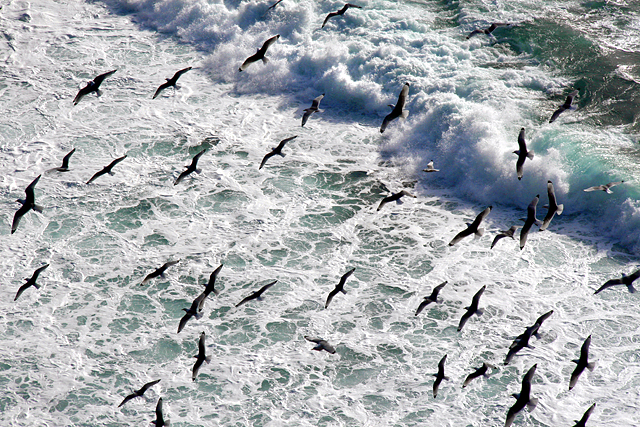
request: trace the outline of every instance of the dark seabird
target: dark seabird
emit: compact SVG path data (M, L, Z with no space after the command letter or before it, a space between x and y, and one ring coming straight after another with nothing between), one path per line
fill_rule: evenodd
M579 90L575 90L569 94L566 99L564 104L559 107L553 114L549 121L549 123L553 123L558 117L560 114L567 110L571 109L575 109L575 107L572 107L572 104L574 97L578 94Z
M384 132L388 124L399 117L406 118L410 112L408 110L404 110L405 103L409 92L409 83L405 83L403 87L399 96L396 106L388 105L393 108L392 112L387 115L384 119L380 129L380 133Z
M457 331L461 331L463 327L466 323L469 318L474 314L481 315L483 314L483 310L478 308L479 300L486 288L486 284L474 295L471 305L469 307L465 307L466 311L463 315L459 323Z
M433 385L433 392L434 398L437 397L437 394L439 386L443 379L445 380L449 380L449 379L444 373L444 368L447 357L446 353L438 364L438 373L432 375L436 376L436 379Z
M532 326L526 328L524 333L515 338L513 342L510 346L509 351L504 361L504 365L508 365L512 359L515 354L521 350L526 347L533 349L534 347L528 343L532 335L539 339L538 331L544 321L553 314L553 310L552 310L540 316Z
M479 228L479 226L486 216L491 212L492 206L488 206L484 211L479 214L471 224L467 223L467 228L459 233L453 238L449 244L450 247L454 245L464 238L472 234L474 234L480 237L484 234L484 228Z
M313 113L321 111L319 109L319 104L325 95L324 92L323 94L315 98L312 102L312 106L308 109L304 109L305 112L302 118L302 126L303 128L308 119Z
M201 312L202 310L207 296L204 292L197 297L196 297L192 303L191 307L189 309L183 308L186 313L185 314L180 321L177 333L180 333L188 321L194 316L199 320L202 316Z
M438 303L437 299L439 291L449 282L445 281L433 289L431 295L427 297L425 297L417 309L414 316L418 316L419 313L429 304L433 302Z
M492 23L489 28L481 29L477 29L471 32L466 38L469 39L474 36L478 34L481 34L492 35L491 33L498 27L506 26L510 26L512 24L506 23Z
M540 225L543 223L536 218L536 207L539 200L539 195L536 196L529 205L527 209L527 217L523 226L521 230L520 237L520 249L522 250L526 243L528 234L533 224Z
M315 338L307 336L304 336L305 339L311 342L313 342L317 344L312 350L320 351L324 350L330 353L331 354L335 354L336 352L335 348L332 346L326 341L320 338Z
M50 265L48 264L47 264L37 269L36 269L31 278L26 279L24 279L28 281L20 287L14 299L15 302L21 294L28 288L33 285L37 290L41 287L36 282L36 281L40 273L44 270Z
M494 239L491 245L490 249L494 249L493 248L499 240L505 237L509 237L515 240L514 234L518 227L520 226L513 226L508 230L500 230L500 232Z
M139 390L135 391L124 398L124 400L117 406L119 407L123 406L125 403L134 398L138 397L142 397L147 390L154 385L160 382L161 380L159 379L154 381L144 384Z
M279 39L280 35L277 35L273 37L264 42L263 46L253 55L247 58L240 67L239 70L240 72L246 69L250 65L258 60L262 60L265 65L268 61L268 58L264 57L269 47Z
M580 421L574 420L577 423L572 427L586 427L586 423L588 420L596 405L596 403L593 403L591 407L589 407L587 411L584 414Z
M534 410L539 400L530 396L531 390L531 381L537 367L535 363L523 377L521 392L518 394L511 395L517 399L514 405L509 409L504 427L511 427L516 415L526 406L530 411Z
M278 0L277 2L270 6L267 10L263 15L263 16L271 10L275 8L279 3L283 1L284 0Z
M164 273L167 269L169 267L178 263L179 259L174 261L170 261L164 264L153 272L147 275L142 282L141 285L145 285L147 283L152 279L157 277L160 276L164 277Z
M548 192L549 204L545 207L547 207L548 211L540 227L540 231L546 230L551 221L556 214L560 215L563 211L563 204L557 205L553 184L549 179L547 186L548 188Z
M127 155L125 155L112 161L109 165L105 166L102 170L94 174L91 178L86 184L89 184L99 177L105 174L113 175L112 168L127 157Z
M639 270L628 276L623 273L622 278L618 279L612 279L606 282L597 290L596 290L594 294L597 294L606 289L613 286L620 285L627 285L629 292L634 293L635 289L632 283L640 277L640 270Z
M34 189L41 176L40 175L34 179L25 190L25 200L17 199L17 202L21 203L22 205L14 215L12 224L11 233L12 234L16 231L20 221L23 216L28 212L33 209L37 212L42 213L43 209L41 206L35 204L35 200Z
M282 148L283 149L286 143L298 137L296 136L298 135L291 137L285 139L281 141L280 142L277 147L273 148L271 152L268 153L264 156L262 161L259 167L259 170L263 167L268 160L275 155L280 155L280 156L285 158L286 154L282 153Z
M596 186L591 187L583 190L586 192L597 191L604 191L609 194L613 193L610 189L611 187L624 183L625 181L621 180L623 181L615 182L611 182L607 184Z
M215 294L213 295L218 295L219 291L214 288L216 279L223 266L223 264L222 264L212 272L210 276L208 284L205 285L206 287L204 292L207 296L213 292Z
M523 166L526 158L533 159L534 155L533 151L528 151L525 140L525 129L521 128L518 138L519 150L513 151L518 157L516 165L518 179L521 180L523 176Z
M197 375L200 368L205 361L208 365L210 363L211 357L205 355L205 332L202 332L200 335L198 347L199 350L197 355L193 356L197 359L193 367L192 374L192 380L195 381Z
M336 286L329 294L326 301L325 306L325 310L329 305L332 300L337 293L341 292L344 294L348 293L344 290L344 286L349 276L352 275L356 268L352 268L352 269L346 272L341 278L339 282Z
M464 389L472 380L481 376L488 376L487 372L489 368L493 370L497 368L493 365L485 362L481 367L477 369L472 373L467 376L462 386Z
M188 67L183 69L176 72L172 78L167 78L165 83L159 86L154 95L152 99L154 99L165 89L172 86L175 89L177 89L177 85L176 85L178 80L181 75L192 69L192 67Z
M363 7L353 4L347 3L341 9L336 12L332 12L327 15L323 23L321 28L325 28L324 27L329 19L335 16L340 16L344 14L349 8L361 8Z
M570 378L569 390L573 389L585 368L592 372L595 367L595 363L591 362L588 362L588 356L589 348L591 340L591 334L584 342L581 348L579 360L578 358L572 361L577 364L577 365Z
M200 157L205 153L206 149L203 149L193 157L191 164L189 166L185 166L186 170L181 173L175 181L174 184L175 185L179 184L185 177L194 172L199 173L202 171L197 168L197 163Z
M277 283L277 279L265 285L261 288L259 290L255 291L250 295L246 297L238 303L235 307L238 307L251 300L256 299L260 300L261 298L262 293L264 292L276 283Z
M70 157L74 154L75 150L75 148L63 157L62 165L59 167L54 168L47 170L47 172L51 172L55 171L60 172L65 172L69 171L69 161Z
M407 196L415 198L418 196L413 195L407 191L406 190L402 190L401 192L395 193L390 196L383 198L383 199L380 203L376 211L380 211L383 206L388 203L393 201L397 201L403 197L403 196Z
M434 163L432 159L427 165L426 169L423 169L424 172L438 172L439 170L434 168Z
M112 71L102 74L96 77L91 81L83 88L80 90L74 99L73 102L74 105L77 105L80 100L86 95L90 93L95 92L97 96L101 96L101 92L99 88L104 79L105 79L117 71L112 69Z
M163 411L163 402L162 398L159 398L157 404L155 412L156 412L156 420L151 421L151 423L155 424L156 427L160 427L169 426L170 422L164 420Z

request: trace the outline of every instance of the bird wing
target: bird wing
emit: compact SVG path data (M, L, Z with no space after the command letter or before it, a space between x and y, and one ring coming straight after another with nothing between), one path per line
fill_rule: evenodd
M41 176L42 175L38 175L29 185L25 190L26 197L25 202L25 204L33 204L35 201L34 189Z
M631 283L632 283L640 277L640 270L637 270L637 271L630 275L626 277L627 281L628 281Z
M132 393L125 397L121 403L117 406L119 407L123 406L125 403L134 398L139 396L141 394L136 393Z
M548 180L548 194L549 202L547 214L543 220L543 224L540 227L540 231L545 231L551 221L558 210L558 206L556 200L554 189L552 182Z
M210 276L208 284L206 285L205 292L208 294L212 292L217 296L218 292L214 287L217 276L221 270L223 266L223 264L222 264L212 272Z
M474 296L472 299L472 306L473 306L477 307L479 300L486 288L486 285L484 285Z
M564 105L562 105L553 113L551 119L550 117L549 123L553 123L558 117L559 115L567 109Z
M33 284L31 283L33 282L29 281L28 282L22 285L18 290L16 295L14 299L15 302L23 292Z
M269 158L273 157L275 154L275 150L266 154L263 158L261 163L259 167L259 171L265 165Z
M493 248L499 240L505 237L507 237L507 234L503 233L497 234L493 241L491 245L490 249L494 249Z
M31 279L34 281L37 280L37 279L41 272L48 268L50 264L47 264L35 270L33 274Z
M415 316L418 316L421 311L429 304L432 302L431 299L425 297L417 309L415 313Z
M158 420L162 420L163 418L163 402L162 398L159 398L157 404L155 412L156 412L156 416Z
M192 67L187 67L176 72L172 78L171 80L175 81L174 82L178 80L181 75L192 69Z
M352 269L346 272L341 278L338 285L339 288L342 288L346 282L346 281L350 275L351 276L355 270L355 268L352 268Z
M261 51L263 56L267 51L269 47L273 44L279 39L280 35L277 35L270 38L266 41L265 41L263 45L260 49L260 53Z
M257 291L258 295L259 296L276 283L277 283L277 280L275 280L265 285Z
M203 331L200 335L198 346L199 355L197 356L202 356L204 359L205 353L205 338L206 336L204 332Z
M471 310L467 310L463 315L460 320L457 330L458 332L461 331L464 326L473 313Z
M472 380L482 375L481 370L482 369L477 369L477 370L467 376L462 386L463 388L467 386Z
M93 90L96 90L105 79L115 73L118 70L113 70L106 73L100 75L94 78L93 81L95 85L95 89Z
M575 96L577 95L579 91L577 90L572 91L567 97L563 106L566 108L564 109L570 109Z
M383 133L390 122L400 116L398 115L400 114L396 114L395 109L393 111L386 116L385 117L382 124L380 129L380 133Z
M453 238L449 244L449 246L453 246L465 237L469 236L469 235L473 234L472 228L471 227L467 227L466 229L460 232Z
M190 167L194 169L196 168L199 158L206 152L206 148L202 150L193 157Z
M326 94L322 94L314 99L312 102L311 110L312 109L318 109L320 102L323 98L325 95Z
M339 288L336 286L329 294L326 301L325 305L325 309L327 308L334 297L339 291Z
M308 120L309 117L313 114L314 110L310 109L306 109L304 115L303 113L302 122L302 127L305 125Z
M157 89L152 98L153 99L154 99L164 90L173 85L172 84L170 81L166 81L166 82L160 85Z
M330 12L326 17L323 23L321 28L323 28L326 24L327 22L331 17L339 15L339 13L335 12Z
M618 182L611 182L607 184L605 184L603 189L608 189L614 186L616 186L624 182L625 181L622 181Z
M122 161L128 156L126 155L123 156L118 158L112 161L107 167L110 170L116 165Z
M190 175L193 171L189 168L182 172L174 182L174 186L180 183L186 176Z
M475 29L467 36L467 40L468 39L478 34L484 33L484 30L482 29Z
M137 391L138 395L142 396L149 388L158 383L162 380L158 379L151 382L147 383L142 386L140 390Z
M18 209L14 215L13 221L12 223L11 234L12 234L17 230L19 223L21 219L31 208L29 205L25 204Z
M487 207L486 209L479 214L477 216L474 220L471 225L471 229L476 231L483 220L490 212L492 208L493 207Z
M259 50L258 52L252 55L245 60L239 68L239 72L245 70L248 66L257 61L261 59L262 55Z
M579 365L577 365L572 374L570 379L569 390L573 389L575 386L578 380L584 369L584 367Z
M235 306L236 308L251 300L256 298L257 297L255 292L250 295L246 297L237 304Z
M187 323L191 318L193 316L193 312L190 310L185 313L185 314L181 319L179 325L177 333L180 333L181 331ZM193 304L192 307L193 309Z
M593 186L583 190L586 192L590 192L594 191L603 190L605 189L605 186L604 185L601 185L597 186Z
M394 200L393 195L383 198L383 199L380 203L377 209L377 211L380 211L383 206L390 201Z
M73 148L68 154L63 157L62 168L67 169L68 169L70 157L74 154L75 150L75 148Z
M597 294L606 289L613 286L618 285L624 284L623 279L611 279L603 284L598 290L596 290L594 294Z
M90 93L95 90L93 82L88 83L84 88L80 89L73 101L73 105L77 105L82 98L86 95Z
M518 138L518 142L520 154L518 155L522 156L523 152L526 157L527 149L525 138L525 128L521 128Z
M581 348L581 350L580 359L585 361L585 363L588 359L588 354L589 348L591 341L591 334L584 342Z
M398 109L401 113L404 108L405 103L409 92L409 87L410 87L409 83L405 83L400 93L397 104L396 103L395 109Z
M335 354L336 351L334 347L330 345L327 341L323 340L319 343L321 345L323 349L331 354Z
M305 339L311 342L318 343L319 343L324 340L321 338L317 338L308 336L304 336Z

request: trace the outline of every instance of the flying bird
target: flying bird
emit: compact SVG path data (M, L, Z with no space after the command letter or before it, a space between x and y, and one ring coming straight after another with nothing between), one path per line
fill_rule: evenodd
M320 351L324 350L330 353L331 354L335 354L336 352L335 348L332 346L326 341L320 338L315 338L307 336L304 336L305 339L311 342L313 342L317 344L312 350Z
M405 83L403 87L399 96L398 101L395 106L389 105L393 109L384 119L380 129L380 133L384 132L388 124L399 117L406 118L410 112L408 110L404 110L405 103L409 92L409 83Z
M417 309L414 316L418 316L419 313L429 304L433 302L438 303L438 302L437 298L440 291L448 282L446 281L437 286L433 289L431 295L427 297L425 297Z
M549 180L547 185L548 191L549 204L546 206L548 210L546 215L540 227L540 231L546 230L555 214L561 215L563 211L563 204L558 205L556 201L555 193L553 185L551 181Z
M517 399L514 405L509 409L504 427L511 427L516 415L526 406L530 411L534 410L539 400L530 396L531 390L531 381L537 367L535 363L523 377L521 392L518 394L513 394L513 397Z
M459 233L453 238L449 244L450 247L454 245L464 238L472 234L481 237L484 233L484 228L479 228L480 224L484 219L490 212L493 206L488 206L484 211L479 214L471 224L467 223L467 228Z
M266 13L275 8L279 3L283 1L284 0L278 0L278 1L269 7L263 16L267 14Z
M31 278L26 279L24 279L28 281L20 287L14 299L15 302L19 297L25 290L31 286L33 286L37 289L41 288L39 287L41 286L36 283L36 281L41 272L45 270L49 265L50 264L47 264L37 269L36 269Z
M489 368L493 370L497 368L493 365L485 362L481 367L477 369L472 373L467 376L462 386L464 388L474 379L483 376L488 376L487 372Z
M247 58L240 67L239 70L240 72L246 69L250 65L258 60L262 60L265 65L268 61L268 58L264 57L269 47L279 39L280 35L277 35L273 37L264 42L263 46L253 55Z
M223 264L222 264L212 272L210 276L208 284L205 285L206 287L204 292L207 296L213 292L215 294L213 295L218 295L219 291L214 288L216 279L223 266Z
M477 29L472 31L466 38L469 39L474 36L478 34L480 34L493 35L491 34L496 28L504 26L509 26L512 24L506 23L492 23L489 28L481 29Z
M578 94L579 90L575 90L569 94L566 99L564 104L559 107L553 114L549 121L549 123L553 123L558 117L560 114L567 110L576 108L571 105L574 99L574 97Z
M589 348L591 340L591 334L583 343L581 347L580 355L579 359L573 361L577 365L570 378L569 390L572 390L575 386L580 376L585 368L592 372L595 367L595 363L591 362L588 362L588 356Z
M434 163L432 159L427 165L425 170L424 168L423 171L425 172L437 172L440 170L434 168Z
M174 184L175 185L179 184L182 180L190 174L194 172L201 173L201 169L197 169L197 163L199 159L206 151L206 149L203 149L193 157L191 164L189 166L185 166L186 169L181 173L175 181Z
M262 161L259 167L259 171L264 166L269 159L275 155L280 155L280 156L285 158L286 154L282 153L282 148L283 149L286 143L298 137L296 136L298 135L291 137L285 139L281 141L280 142L277 147L273 148L271 152L268 153L264 156Z
M438 373L432 375L436 376L436 380L434 381L433 388L433 392L434 398L437 397L437 394L440 384L444 378L444 380L449 380L449 378L444 374L444 370L445 364L447 357L446 353L438 364Z
M73 102L74 105L77 105L82 98L86 95L95 92L99 96L101 96L101 92L99 88L101 84L105 79L117 71L112 69L112 71L102 74L96 77L91 81L83 88L80 90L74 99Z
M238 303L235 307L238 307L251 300L256 299L260 300L261 298L262 293L264 292L276 283L277 283L277 280L275 280L271 282L263 286L263 287L246 297Z
M399 201L402 197L407 196L415 198L418 196L413 195L407 191L406 190L402 190L402 191L393 194L387 197L383 198L383 199L380 203L376 211L380 211L384 205L390 202L395 201Z
M138 397L142 397L147 390L154 385L160 382L161 380L159 379L154 381L144 384L139 390L135 391L124 398L124 400L117 406L120 407L122 406L130 400L135 398Z
M344 290L344 286L349 276L352 275L356 268L352 268L352 269L346 272L341 278L339 282L336 286L329 294L326 301L325 305L325 309L327 308L334 297L334 296L340 292L344 294L348 293Z
M169 426L170 422L164 420L163 411L163 402L162 398L159 398L157 404L155 412L156 412L156 420L151 421L151 423L155 424L155 427L162 427Z
M17 202L23 205L15 212L12 224L11 233L12 234L16 231L20 221L23 216L28 212L33 209L37 212L42 213L43 207L35 204L35 200L34 189L41 176L40 175L34 179L25 190L25 200L17 199Z
M177 333L180 333L188 321L194 316L199 320L202 316L201 312L202 310L207 296L204 292L197 297L196 297L192 303L191 307L189 309L183 308L186 313L185 314L180 321Z
M586 427L586 423L588 420L596 405L596 403L593 403L584 414L580 421L574 420L577 423L572 427Z
M192 67L188 67L183 69L176 72L172 78L166 78L166 82L159 86L154 95L152 99L154 99L165 89L169 87L174 87L174 89L177 89L177 82L181 75L192 69Z
M463 315L459 323L457 331L461 331L464 326L469 318L474 314L481 315L483 314L483 310L478 308L479 300L486 288L486 284L473 296L471 305L464 308L467 310Z
M178 260L174 260L176 261L171 261L167 262L153 272L147 275L141 283L141 285L144 285L154 278L158 277L159 276L164 277L164 274L168 267L169 267L176 264L180 261Z
M105 174L113 175L112 168L127 157L127 155L125 155L112 161L109 165L105 166L102 170L94 174L86 184L89 184L99 177Z
M509 237L515 240L514 234L515 232L519 227L520 226L513 226L506 230L500 230L500 232L494 239L491 245L490 249L494 249L493 248L500 239L507 237Z
M627 276L623 273L622 278L618 279L612 279L606 282L597 290L596 290L594 294L597 294L606 289L613 286L620 285L626 285L630 293L634 293L635 289L632 283L640 277L640 270L638 270L632 274Z
M508 365L512 359L515 354L521 350L526 347L533 349L534 347L529 344L529 341L532 336L539 338L538 331L544 321L553 314L553 310L550 311L540 316L532 326L526 328L524 332L516 338L510 346L509 351L504 361L504 365Z
M523 166L526 158L533 159L534 155L533 151L528 151L525 140L525 129L521 128L518 139L519 150L513 151L513 153L519 155L516 164L517 176L520 181L523 176Z
M70 157L74 154L75 150L75 148L63 157L62 165L59 167L54 168L47 170L47 172L51 172L55 171L60 172L65 172L69 171L69 163Z
M358 6L354 4L347 3L339 10L338 11L329 13L326 17L323 23L321 28L325 28L324 27L329 19L335 16L340 16L344 14L349 8L363 8L360 6Z
M198 347L199 350L197 355L193 356L197 359L193 367L192 374L192 381L195 381L197 375L200 368L205 361L208 365L210 363L211 357L205 355L205 332L202 332L200 335Z
M530 230L534 223L541 226L542 222L536 218L536 207L539 200L539 195L536 196L529 205L527 209L527 217L523 226L521 230L520 237L520 249L522 250L526 243L528 234Z
M595 186L585 189L584 190L585 192L598 191L604 191L609 194L610 194L614 193L610 190L611 187L624 183L625 181L621 180L623 181L615 182L611 182L607 184Z
M304 109L305 112L302 118L302 126L303 128L308 119L312 114L320 111L319 108L319 104L325 95L324 92L323 94L315 98L312 102L312 106L308 109Z

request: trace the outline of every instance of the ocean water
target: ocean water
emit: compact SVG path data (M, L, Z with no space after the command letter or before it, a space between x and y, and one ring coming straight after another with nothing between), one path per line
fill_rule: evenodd
M637 298L621 286L593 295L603 282L637 270L640 244L640 194L637 190L640 69L640 5L634 1L365 1L320 29L325 16L343 3L284 0L269 13L270 2L180 0L34 1L9 1L1 8L0 153L0 260L3 295L0 306L0 426L108 426L149 425L159 396L172 426L246 425L257 426L502 426L527 369L538 364L531 391L539 406L516 416L517 426L571 426L593 402L597 403L588 425L640 426L640 361ZM538 217L545 217L546 180L552 180L564 210L543 233L534 228L523 251L509 238L488 249L497 231L519 223L534 196L540 194ZM192 319L180 334L176 333L180 318L218 265L224 264L201 320ZM554 310L531 349L521 350L507 367L502 364L512 340L548 310ZM27 213L13 236L10 225L25 187L42 173L34 194L44 213ZM378 128L405 82L410 83L407 120L392 122L382 136ZM448 247L448 242L488 205L494 206L484 223L486 234ZM594 372L585 371L572 391L567 386L583 341L590 334ZM523 180L515 178L517 135L523 126L534 158L525 162ZM455 328L473 295L484 285L483 316L473 316L460 333ZM91 93L73 107L76 92L97 75L115 69L116 73L103 82L101 98ZM267 52L268 64L256 63L240 74L239 64L276 33L281 37ZM202 330L211 360L192 382L191 371ZM547 120L573 87L580 88L576 110L563 113L552 125ZM499 367L491 376L460 388L467 375L486 361ZM446 280L439 304L430 304L417 318L413 313L434 286ZM195 154L206 148L196 173L174 187L173 182ZM17 289L45 262L51 265L38 279L41 289L29 288L14 302ZM150 99L163 80L186 66L194 67L155 100ZM279 280L262 298L235 309L240 299L272 280ZM403 188L417 195L375 211L382 198ZM435 399L431 391L439 359L447 353L446 376ZM338 353L314 352L305 335L322 337L336 347ZM162 381L143 396L117 408L125 395L158 378ZM167 261L180 259L164 275L141 287L143 277ZM327 310L324 301L345 272L357 268ZM513 23L487 36L466 37L472 30L495 22ZM324 92L321 108L301 129L302 110ZM259 171L261 158L282 139L296 137ZM126 154L128 158L90 185L84 183L110 161ZM74 147L69 173L47 173ZM611 194L581 191L586 187L621 180ZM440 173L426 174L421 171L432 158Z

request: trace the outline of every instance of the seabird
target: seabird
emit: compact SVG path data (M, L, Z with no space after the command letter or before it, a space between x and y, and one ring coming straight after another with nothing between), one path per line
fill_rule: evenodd
M387 115L384 119L380 129L380 133L384 132L388 124L399 117L406 118L410 112L408 110L404 110L405 103L409 92L409 83L405 83L403 87L399 96L396 106L388 105L393 108L392 112Z
M632 283L640 277L640 270L638 270L632 274L627 276L623 273L622 278L618 279L612 279L606 282L597 290L596 290L594 294L597 294L606 289L613 286L618 285L627 285L629 292L634 293L635 289Z
M62 165L59 167L54 168L47 170L47 172L51 172L55 171L60 172L65 172L69 171L69 160L75 151L75 148L63 157Z
M11 233L12 234L16 231L20 221L23 216L28 212L33 209L37 212L42 213L43 207L35 204L35 200L34 189L41 176L42 175L38 175L29 185L25 190L25 200L17 199L17 202L23 205L15 212L12 224Z
M426 169L423 169L424 172L437 172L440 170L434 168L434 161L432 160L427 164Z
M320 338L315 338L307 336L304 336L305 339L311 342L313 342L317 344L312 350L320 351L324 350L330 353L331 354L335 354L336 352L335 348L332 346L326 341Z
M569 109L575 109L575 107L572 107L572 103L574 98L578 93L580 91L576 90L575 90L569 94L566 99L564 104L559 107L553 114L549 121L549 123L553 123L558 117L561 113Z
M596 403L593 403L584 414L580 421L574 420L577 423L572 427L586 427L586 423L588 420L596 405Z
M178 80L181 75L192 69L192 67L188 67L183 69L176 72L172 78L166 78L166 82L159 86L154 95L152 99L154 99L165 89L172 86L176 89L177 89L177 85L176 85Z
M436 379L433 385L433 392L434 398L437 397L437 394L439 386L443 379L445 380L449 380L449 379L444 373L444 368L447 357L446 353L438 364L438 373L432 375L436 376Z
M352 275L356 268L352 268L352 269L346 272L341 278L339 282L336 286L329 294L326 301L325 305L325 309L327 308L334 297L338 292L342 292L344 294L348 293L344 290L344 286L349 276Z
M207 296L204 292L197 297L196 297L192 303L191 307L189 309L183 308L186 313L185 314L180 321L177 333L180 333L188 321L194 316L199 320L202 316L201 312L202 310Z
M163 402L162 398L159 398L157 404L155 412L156 412L156 420L151 421L151 423L155 424L156 427L160 427L169 426L169 421L165 421L163 415Z
M102 74L96 77L91 81L83 88L80 90L74 99L73 102L74 105L77 105L80 100L86 95L90 93L95 92L97 96L101 96L101 92L99 88L104 79L105 79L117 71L112 69L112 71Z
M216 279L223 266L223 264L222 264L212 272L210 276L208 284L204 285L206 286L204 293L208 296L211 292L212 293L213 291L214 295L218 295L219 291L214 288Z
M109 165L105 166L102 170L94 174L91 178L86 184L89 184L99 177L105 174L113 175L114 174L111 169L117 164L123 160L128 156L126 155L123 156L112 161Z
M194 156L190 165L184 167L186 168L178 177L173 184L175 185L179 184L185 177L194 172L201 173L201 170L197 168L197 163L200 157L206 152L206 147Z
M50 265L48 264L47 264L37 269L36 269L31 278L26 279L24 279L28 281L20 287L14 299L15 302L21 294L28 288L33 285L37 290L41 287L36 282L36 281L40 273L44 270Z
M545 231L556 213L559 215L563 213L563 204L557 205L554 189L552 182L549 180L547 185L548 189L548 193L549 203L546 207L547 207L548 211L540 227L540 231Z
M511 395L517 399L514 405L509 409L504 427L511 427L516 415L526 406L530 411L534 410L539 400L530 396L531 390L531 380L537 367L535 363L523 377L521 392L518 394Z
M490 249L494 249L493 248L499 240L505 237L509 237L515 240L514 234L515 232L519 227L520 226L513 226L506 230L500 230L500 232L494 239L491 245Z
M479 214L471 224L467 223L467 228L459 233L453 238L449 244L450 247L454 245L464 238L472 234L474 234L480 237L484 234L484 228L479 228L479 226L485 217L491 212L492 206L488 206L484 211Z
M265 285L258 290L253 292L252 294L246 297L238 303L235 307L238 307L251 300L256 299L260 300L262 293L264 292L276 283L277 283L277 279Z
M573 360L577 365L570 378L569 390L573 389L585 368L592 372L595 367L595 363L591 362L588 362L588 356L589 348L591 340L591 334L584 342L581 347L580 355L579 359Z
M524 332L516 338L510 346L509 351L504 361L504 365L508 365L515 354L521 350L526 347L533 349L534 347L528 343L532 335L539 339L538 331L544 321L553 314L553 310L550 311L540 316L532 326L526 328Z
M584 190L585 192L598 191L604 191L609 194L613 193L610 189L611 187L624 183L625 181L621 180L623 181L615 182L611 182L607 184L595 186L585 189Z
M528 234L533 224L540 225L543 223L536 218L536 207L539 200L539 195L536 196L529 205L527 209L527 217L523 226L521 230L520 237L520 249L522 250L526 243Z
M161 380L159 379L154 381L144 384L139 390L135 391L124 398L124 400L117 406L119 407L123 406L125 403L134 398L138 397L142 397L147 390L154 385L160 382Z
M469 39L474 36L478 34L482 34L491 35L492 32L498 27L506 26L510 26L512 24L508 23L492 23L489 28L481 29L477 29L471 32L466 38Z
M275 8L279 3L283 1L284 0L278 0L277 2L270 6L267 10L263 15L263 16L271 10Z
M462 386L464 388L474 379L481 376L488 376L487 371L490 367L493 371L497 368L493 365L485 362L481 367L477 369L472 373L467 376Z
M518 179L521 180L523 175L523 166L526 158L533 159L534 155L533 151L528 151L525 140L525 129L521 128L518 139L519 150L513 151L518 157L516 165L517 175Z
M268 58L264 57L268 49L275 41L279 39L280 35L277 35L273 37L264 42L263 46L253 55L247 58L240 67L239 70L240 72L246 69L250 65L258 60L262 60L265 65L268 61Z
M376 211L380 211L383 206L388 203L393 201L397 201L404 196L407 196L415 198L418 196L413 195L407 191L406 190L402 190L401 192L395 193L390 196L383 198L383 199L380 203Z
M160 276L164 277L164 273L168 267L169 267L176 264L180 261L178 260L174 260L176 261L171 261L167 262L153 272L147 275L141 283L141 285L145 285L147 283L152 279L157 277Z
M471 304L469 307L465 307L466 311L463 315L459 323L457 331L460 332L467 321L473 314L482 315L484 311L478 308L479 300L486 288L485 284L474 296Z
M323 94L315 98L312 102L312 106L308 109L304 109L305 112L302 118L302 126L303 128L308 119L313 113L318 112L320 111L318 107L320 102L323 98L325 95L323 92Z
M263 158L261 163L259 167L259 170L264 166L268 159L275 155L279 155L285 158L286 154L282 153L282 149L283 149L286 143L298 137L296 136L298 135L291 137L285 139L281 141L280 142L277 147L273 148L271 152L267 153Z
M344 14L350 7L353 8L361 8L363 7L353 4L347 3L341 9L336 12L332 12L327 15L323 23L321 28L325 28L324 27L329 19L335 16L340 16Z
M205 332L203 331L200 335L198 347L199 350L197 355L193 356L197 359L193 367L192 374L192 380L195 381L197 375L200 368L205 361L209 365L212 356L205 356Z
M449 282L445 281L437 286L433 289L431 295L427 297L425 297L417 309L414 316L418 316L419 313L429 304L433 302L438 303L437 299L439 291Z

